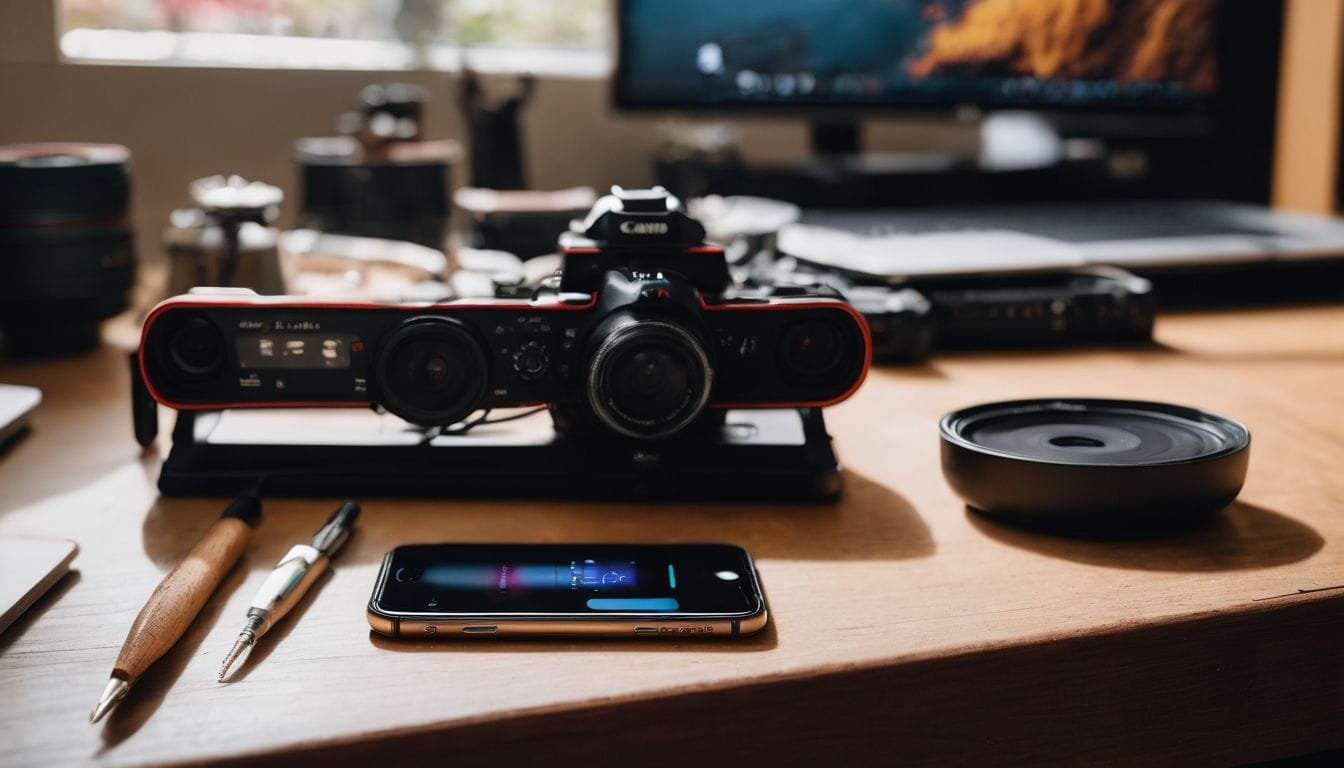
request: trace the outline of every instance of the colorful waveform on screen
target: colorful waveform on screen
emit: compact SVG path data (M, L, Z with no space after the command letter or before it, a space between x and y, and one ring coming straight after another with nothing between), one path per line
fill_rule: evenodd
M425 567L420 579L424 585L442 589L480 590L593 590L604 591L635 588L637 584L636 564L632 562L613 563L583 560L566 563L540 564L491 564L484 563L432 565Z

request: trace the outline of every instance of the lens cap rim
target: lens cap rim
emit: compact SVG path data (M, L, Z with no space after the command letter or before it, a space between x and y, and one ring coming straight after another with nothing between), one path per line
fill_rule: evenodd
M1040 398L980 404L948 413L939 422L943 477L972 510L1007 523L1061 533L1135 534L1188 526L1205 519L1230 504L1242 489L1248 464L1251 433L1244 425L1230 418L1196 408L1148 401L1093 398ZM1188 457L1140 462L1106 462L1093 456L1085 463L1015 453L983 445L968 437L967 430L990 416L1030 413L1087 413L1091 416L1114 417L1123 426L1125 417L1165 421L1179 420L1215 427L1221 443L1216 449Z
M1005 458L1032 462L1084 466L1076 462L1029 456L982 445L966 437L964 433L978 421L990 416L1025 414L1031 412L1070 414L1083 413L1109 415L1125 412L1137 414L1144 418L1172 421L1179 420L1212 425L1233 436L1234 441L1226 444L1217 451L1192 457L1166 459L1141 463L1087 463L1088 467L1137 467L1161 464L1165 465L1212 460L1248 447L1251 433L1245 426L1229 418L1210 412L1186 406L1158 402L1099 398L1040 398L980 404L946 414L940 422L940 431L943 437L968 449Z

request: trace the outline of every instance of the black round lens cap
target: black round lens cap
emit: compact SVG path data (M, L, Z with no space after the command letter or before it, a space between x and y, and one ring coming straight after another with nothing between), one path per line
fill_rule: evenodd
M940 423L942 469L951 487L973 509L1003 522L1061 532L1131 534L1186 526L1202 521L1231 503L1242 488L1249 458L1250 432L1236 421L1193 408L1150 402L1096 399L1040 399L984 404L950 413Z

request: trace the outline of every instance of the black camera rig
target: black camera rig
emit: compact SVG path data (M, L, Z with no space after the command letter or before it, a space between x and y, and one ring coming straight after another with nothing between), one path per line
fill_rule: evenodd
M393 493L557 493L565 483L584 495L638 491L657 495L826 497L838 491L835 460L818 409L845 399L861 385L871 356L867 325L850 305L826 294L734 295L722 249L704 241L704 229L663 189L629 192L616 188L596 205L582 227L562 236L563 268L558 278L526 300L486 299L424 304L354 304L207 290L165 301L147 318L136 363L142 397L137 413L153 413L149 399L181 411L173 448L160 479L164 492L232 491L209 481L219 471L232 480L263 477L273 490L341 492L351 491ZM268 444L231 443L219 434L220 418L192 419L195 412L294 407L372 407L416 425L419 439L333 445L320 421L298 430L320 432ZM485 423L491 409L544 406L553 415L553 431L512 444L464 432ZM154 431L141 422L137 435Z

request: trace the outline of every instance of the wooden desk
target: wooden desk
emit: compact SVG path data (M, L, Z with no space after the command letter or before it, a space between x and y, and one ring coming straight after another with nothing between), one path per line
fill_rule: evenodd
M271 500L253 546L177 649L152 670L102 728L86 722L130 622L153 587L220 512L221 500L158 499L154 489L158 454L141 455L131 436L124 357L110 347L84 359L0 366L0 381L40 385L47 396L31 434L0 456L0 534L69 537L81 543L74 574L0 639L0 763L147 763L252 759L290 766L315 759L384 764L433 749L433 764L515 764L530 756L552 763L783 761L916 763L930 761L1241 763L1344 747L1344 307L1164 317L1157 348L942 357L921 368L877 368L860 394L828 415L847 474L844 500L824 507L365 500L360 530L328 580L264 643L235 684L218 685L214 676L255 588L282 551L309 536L334 506L331 500ZM441 540L722 540L741 543L758 556L773 620L764 635L736 642L392 642L369 634L363 612L382 553L398 543ZM1062 540L1017 532L970 515L942 482L935 422L947 410L979 401L1054 394L1155 399L1194 404L1242 419L1255 434L1249 479L1239 501L1209 529L1164 540L1111 543Z

